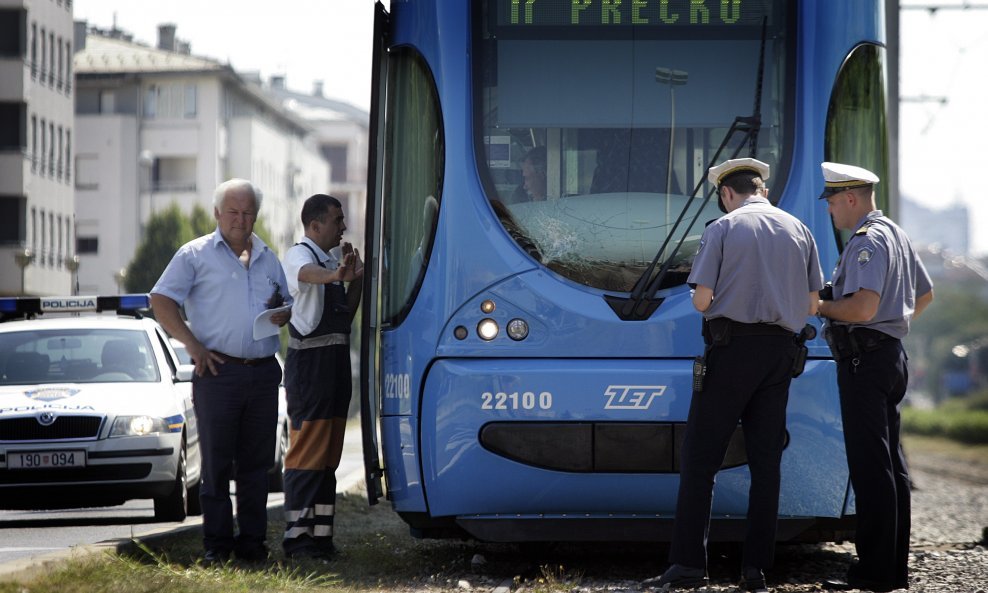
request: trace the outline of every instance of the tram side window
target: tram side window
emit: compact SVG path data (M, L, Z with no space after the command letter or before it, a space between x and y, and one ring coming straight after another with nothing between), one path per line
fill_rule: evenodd
M383 319L393 325L399 323L414 300L426 268L433 241L441 191L441 175L444 159L444 136L441 128L438 98L433 78L422 59L413 50L403 48L392 51L390 60L385 136L386 150L383 185L384 201L382 258L384 263L382 283Z
M827 161L851 164L873 171L884 181L889 178L889 152L886 104L886 77L885 48L871 44L863 44L853 49L842 65L835 83L828 108L824 154ZM889 201L889 183L880 183L875 186L877 207L888 213ZM844 231L843 239L845 243L849 236L848 231Z

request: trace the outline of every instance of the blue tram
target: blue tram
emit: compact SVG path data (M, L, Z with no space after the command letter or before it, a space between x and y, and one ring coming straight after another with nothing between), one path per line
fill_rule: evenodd
M825 271L835 264L842 243L819 196L821 160L852 162L888 176L890 164L884 4L878 0L396 0L376 7L365 291L362 336L362 418L370 502L384 494L418 537L467 536L486 541L668 540L677 496L679 452L691 395L692 358L702 352L701 316L693 309L686 280L704 224L720 215L704 174L710 165L735 156L753 156L772 165L769 198L813 229ZM779 540L815 541L845 537L853 509L843 446L834 364L823 340L812 340L806 372L791 384L780 505ZM750 480L740 428L716 479L711 540L740 540ZM878 200L888 207L888 184L880 184Z

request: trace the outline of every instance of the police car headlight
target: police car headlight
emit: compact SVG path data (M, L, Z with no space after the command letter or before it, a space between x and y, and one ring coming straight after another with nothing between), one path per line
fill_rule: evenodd
M122 416L116 418L111 428L109 437L134 436L142 436L151 434L168 432L168 428L164 419L147 416Z

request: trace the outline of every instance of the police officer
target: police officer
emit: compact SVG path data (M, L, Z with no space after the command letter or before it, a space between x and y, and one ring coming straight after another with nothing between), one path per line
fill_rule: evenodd
M287 557L329 560L337 554L333 539L336 487L335 471L341 460L345 426L351 395L349 340L351 323L360 301L363 266L358 253L347 243L342 243L339 256L333 248L340 246L345 226L341 202L326 194L315 194L306 200L300 214L306 236L287 252L283 263L289 290L294 302L286 364L286 390L291 442L286 456L284 477L286 525L282 546Z
M933 300L932 281L903 230L876 208L873 187L880 179L870 171L852 165L824 162L821 167L826 185L820 199L826 199L835 227L853 232L832 275L832 295L819 303L819 315L829 319L825 333L836 361L846 450L857 512L856 547L859 562L849 568L845 581L826 581L827 588L887 591L908 586L907 565L910 530L910 493L908 472L900 442L900 418L898 407L904 397L908 375L901 339L908 333L910 322Z
M709 170L708 178L717 188L719 205L726 214L705 228L688 282L695 287L693 304L704 316L704 337L706 344L704 385L694 386L681 457L681 473L669 569L660 577L646 581L645 586L695 587L707 584L706 547L714 479L739 420L742 424L751 480L740 588L751 591L765 590L764 570L773 564L780 478L780 465L785 436L785 417L789 386L800 346L797 336L809 316L816 312L817 292L823 285L816 245L809 229L793 216L769 203L764 182L769 176L769 165L752 158L731 159Z

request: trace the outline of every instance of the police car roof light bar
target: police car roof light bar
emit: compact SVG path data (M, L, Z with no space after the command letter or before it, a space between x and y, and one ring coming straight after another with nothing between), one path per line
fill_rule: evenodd
M141 318L144 311L150 310L150 298L148 294L126 294L128 295L104 296L30 297L14 297L0 298L0 322L21 318L32 319L38 315L49 313L73 313L113 311L120 315L125 315Z

